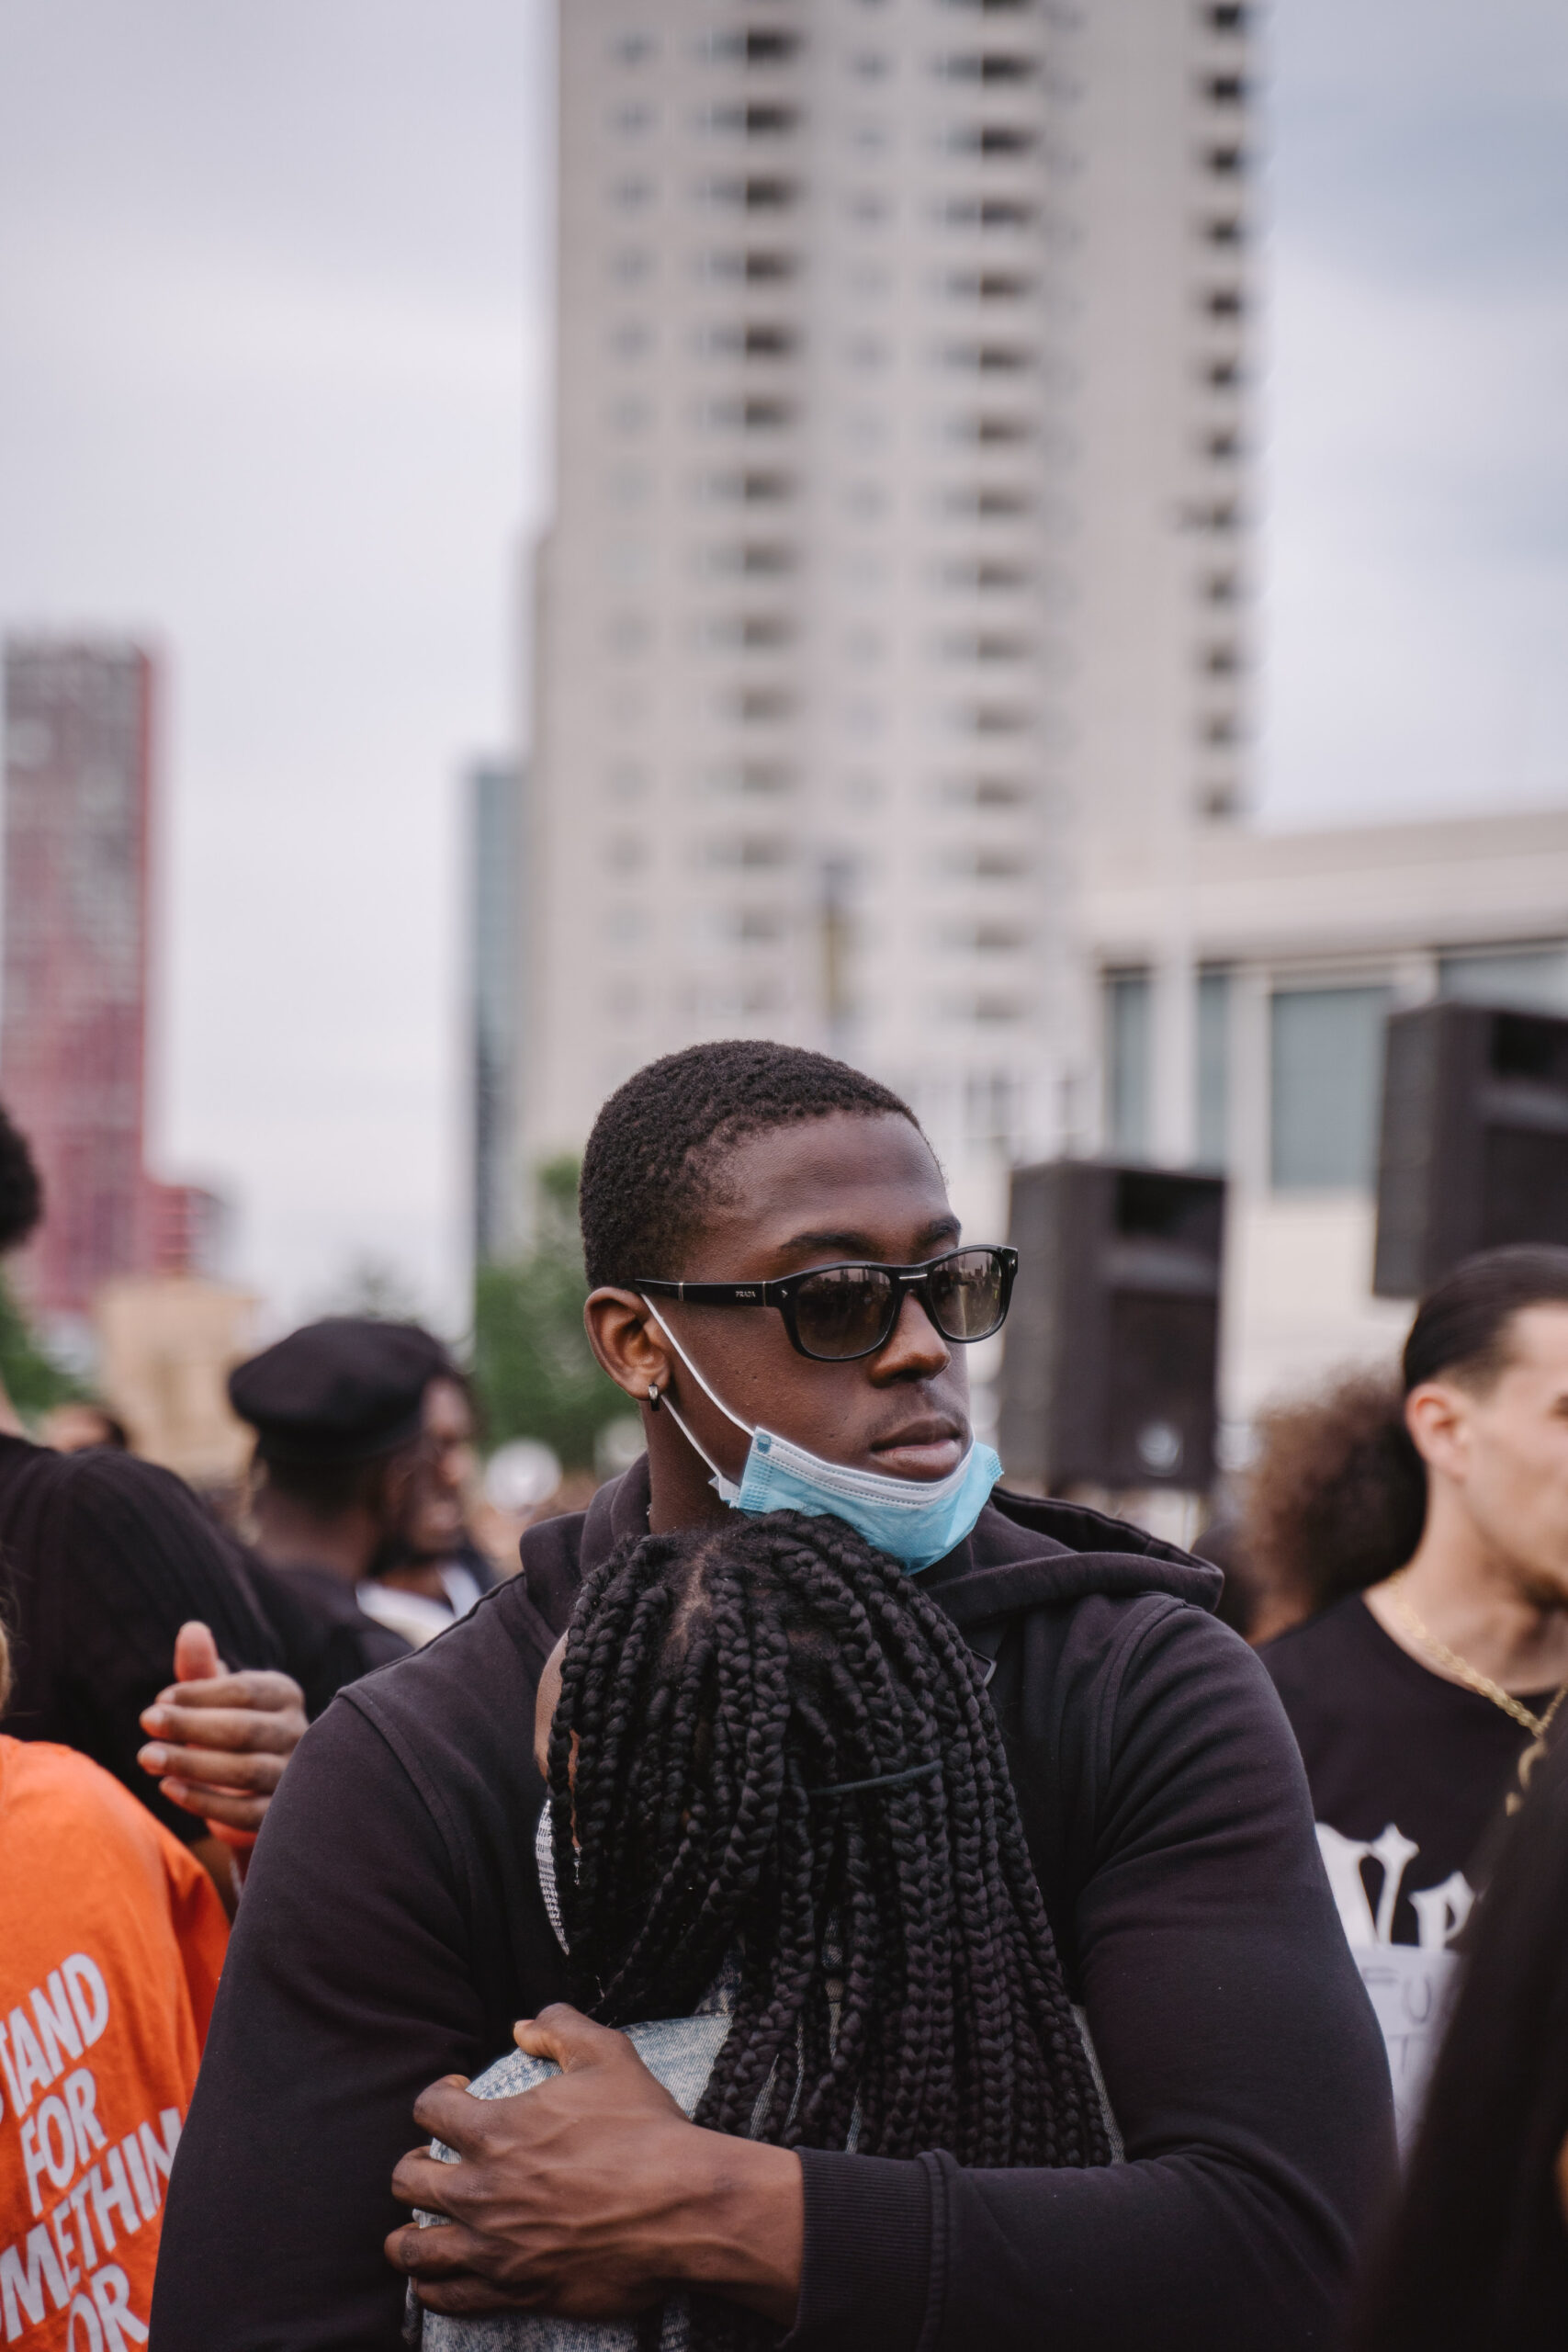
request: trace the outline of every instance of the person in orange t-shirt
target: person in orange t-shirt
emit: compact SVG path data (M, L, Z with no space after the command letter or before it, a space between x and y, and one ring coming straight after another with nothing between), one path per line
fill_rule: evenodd
M224 1910L203 1866L102 1768L67 1747L0 1736L0 2342L30 2352L132 2352L146 2342L166 2181L197 2070L228 1936ZM9 1668L0 1634L0 1711Z

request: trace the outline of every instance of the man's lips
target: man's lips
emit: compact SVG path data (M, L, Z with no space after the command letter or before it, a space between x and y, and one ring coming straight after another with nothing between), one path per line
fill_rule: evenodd
M917 1477L940 1477L955 1469L965 1450L966 1433L962 1425L944 1416L928 1417L909 1423L873 1443L870 1451L881 1467L893 1474Z

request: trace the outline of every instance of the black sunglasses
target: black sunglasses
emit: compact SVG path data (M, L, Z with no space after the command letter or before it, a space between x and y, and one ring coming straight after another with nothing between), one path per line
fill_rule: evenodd
M844 1362L876 1353L892 1337L907 1294L918 1295L933 1327L945 1340L968 1345L997 1332L1006 1317L1018 1263L1017 1251L1002 1245L955 1250L923 1264L904 1266L849 1261L773 1280L747 1283L684 1283L646 1279L632 1285L639 1292L705 1306L765 1306L778 1308L794 1349L813 1361Z

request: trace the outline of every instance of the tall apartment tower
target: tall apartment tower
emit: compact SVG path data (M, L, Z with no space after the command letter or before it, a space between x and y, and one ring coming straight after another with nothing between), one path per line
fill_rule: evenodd
M1243 805L1247 542L1249 10L1188 0L574 0L562 9L558 516L540 562L521 1157L580 1143L605 1091L650 1056L700 1037L752 1033L822 1046L876 1072L916 1104L970 1216L997 1222L1008 1160L1094 1139L1096 994L1081 967L1077 913L1085 876L1131 848L1178 873Z

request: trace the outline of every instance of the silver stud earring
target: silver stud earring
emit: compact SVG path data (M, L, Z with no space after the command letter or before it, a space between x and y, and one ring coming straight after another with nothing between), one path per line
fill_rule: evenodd
M656 1384L649 1383L648 1394L650 1411L656 1412L660 1409L660 1393Z

